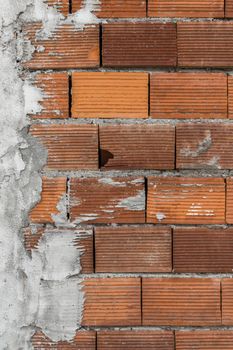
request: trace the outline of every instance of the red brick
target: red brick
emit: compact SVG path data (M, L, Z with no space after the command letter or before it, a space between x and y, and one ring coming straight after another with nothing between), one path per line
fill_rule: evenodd
M232 67L233 63L233 23L227 22L198 22L194 23L178 23L178 65L182 67L216 67L223 68Z
M173 126L167 125L107 125L103 126L100 126L100 146L101 166L107 169L174 169L175 143L175 130Z
M114 66L117 67L141 67L172 66L176 66L176 24L170 23L166 24L156 23L116 23L112 24L103 24L103 66L108 67Z
M228 326L232 326L233 324L233 279L229 279L231 278L227 279L223 279L222 282L222 324Z
M149 177L148 182L147 218L147 223L180 224L221 224L225 223L225 186L224 179L216 178L201 178L161 177Z
M80 72L72 74L72 118L146 118L148 115L148 74L146 73L109 72Z
M184 0L186 1L180 0L149 0L148 9L148 15L152 17L189 17L194 18L209 17L224 17L224 0Z
M98 350L133 350L174 350L174 336L172 331L150 331L138 330L136 331L99 331L97 339L98 346Z
M233 178L227 178L227 182L226 197L226 221L228 224L232 224L233 222Z
M99 25L86 26L83 30L76 29L73 25L66 24L58 26L52 36L46 39L40 39L36 37L36 33L41 29L41 23L32 23L34 24L29 24L24 27L24 31L25 39L31 41L32 45L36 47L36 50L33 54L31 59L24 64L25 68L36 69L57 69L80 68L85 68L98 67L100 59L99 50ZM44 47L44 51L40 49Z
M145 223L145 205L144 178L126 177L124 178L83 178L79 179L75 178L71 178L70 193L70 212L71 220L77 223Z
M143 278L143 325L148 326L215 326L221 324L220 297L220 282L218 279L198 278Z
M43 125L35 124L30 129L31 134L39 140L48 151L48 156L46 168L54 170L63 170L98 169L99 165L98 152L98 126L92 125L73 125L61 124Z
M185 119L190 118L194 119L217 118L227 118L227 75L220 73L153 73L151 77L150 102L151 106L151 115L156 118L176 118Z
M233 332L224 330L217 330L212 331L208 330L197 330L193 331L176 331L176 350L233 350Z
M69 341L63 341L55 342L50 339L47 337L41 332L37 332L33 335L32 340L32 345L34 350L95 350L96 348L96 332L94 331L77 331L75 336L73 340Z
M97 17L102 18L129 18L146 17L146 0L101 0L100 4L97 4L94 12ZM72 0L72 11L75 12L81 9L82 0Z
M225 0L225 17L227 17L232 18L233 16L233 4L232 0Z
M31 222L36 223L54 223L53 215L59 214L59 211L57 207L59 203L66 193L66 177L52 178L43 177L41 200L30 212L30 218Z
M228 118L233 119L233 76L229 76L228 74Z
M82 326L137 326L141 324L141 307L140 303L141 289L141 283L140 278L106 278L100 279L94 278L92 279L88 279L83 282L83 291L85 294L85 298L82 323Z
M35 86L41 90L43 96L41 101L39 101L42 109L40 112L34 115L29 116L33 118L44 119L51 118L49 119L64 118L69 118L69 90L68 73L40 73L35 76L35 78L33 82Z
M174 229L173 238L173 267L175 272L218 273L231 273L233 265L233 229L212 229L201 227L180 227Z
M67 16L69 13L69 0L48 0L44 1L50 6L53 6L54 7L65 16Z
M93 234L92 230L82 229L84 230L78 229L56 229L58 228L45 229L43 226L37 229L36 233L31 231L30 227L25 229L24 230L24 242L26 250L31 253L33 249L37 250L38 248L39 242L45 233L53 234L64 233L70 232L77 236L74 240L74 246L77 246L77 248L82 250L82 253L80 257L80 261L81 269L82 273L94 273L93 260Z
M186 124L177 124L176 133L176 167L180 169L197 169L202 168L225 169L233 169L233 156L232 152L233 146L233 125L229 124L222 124L218 123L212 124Z
M152 227L143 226L137 227L123 226L125 227L97 227L95 230L95 242L96 272L106 272L121 273L126 272L130 273L137 272L169 272L172 270L171 257L171 232L170 228Z

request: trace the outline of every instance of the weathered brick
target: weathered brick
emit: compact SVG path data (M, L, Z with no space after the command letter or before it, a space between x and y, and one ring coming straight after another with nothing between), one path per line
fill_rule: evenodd
M169 272L172 270L171 257L171 230L167 228L148 227L144 226L136 227L124 226L126 227L97 227L95 230L95 242L96 272L110 272L121 273L126 272L130 273L137 272Z
M66 193L66 177L52 178L43 177L42 187L41 200L30 212L30 218L31 222L36 223L54 223L53 215L59 214L59 211L57 207L59 203L64 197Z
M114 66L117 67L141 67L172 66L176 66L176 24L170 23L165 24L157 23L116 23L112 24L103 24L103 66L108 67Z
M144 73L109 72L78 72L72 74L72 97L72 117L77 118L146 118L148 115L148 74Z
M178 23L178 65L184 67L217 67L221 68L232 67L233 63L233 23L227 22L198 22L194 23Z
M150 102L151 106L151 115L156 118L182 118L180 119L195 118L227 118L227 77L225 74L217 73L153 73L151 77Z
M233 265L233 229L212 229L201 227L180 227L174 229L173 236L173 267L175 272L217 273L231 273Z
M148 182L147 218L148 223L179 224L223 224L225 221L225 184L223 179L217 178L199 178L159 177L149 177Z
M229 74L228 79L228 118L233 119L233 76L230 76ZM233 2L232 3L233 5Z
M222 324L228 326L228 325L231 326L233 325L233 279L229 279L223 279L222 282Z
M146 17L146 0L101 0L100 4L96 4L94 13L97 17L102 18L129 18ZM75 12L81 9L81 6L83 2L82 0L72 0L72 11Z
M94 273L93 260L93 234L92 230L88 229L56 229L58 228L52 229L45 229L43 226L37 229L36 233L31 231L30 227L25 229L24 230L24 242L26 250L31 253L33 249L37 250L41 239L45 233L50 234L54 234L62 233L66 234L70 232L77 236L76 237L73 242L77 248L82 250L82 253L80 257L80 264L82 273Z
M200 278L143 278L142 286L143 318L143 325L146 326L154 325L163 326L214 326L221 324L220 295L220 280L216 279Z
M227 183L226 194L226 221L228 224L232 224L233 222L233 178L227 178L226 183Z
M59 124L45 125L35 124L30 129L31 134L38 139L48 151L48 156L46 168L54 170L68 170L91 169L98 169L99 165L98 152L98 126L92 125L72 125L64 124L66 125Z
M70 214L71 220L77 223L145 223L145 195L144 178L126 177L124 178L83 178L79 179L75 178L71 178L70 191Z
M213 331L209 330L205 331L199 330L193 331L176 331L176 350L233 350L233 332L225 330L215 330Z
M232 18L233 16L233 4L232 0L225 0L225 17L227 17Z
M100 126L100 148L101 166L107 169L174 169L175 143L175 127L168 125L108 125L106 126Z
M141 283L140 278L104 278L100 279L96 278L88 279L83 282L83 291L85 294L85 298L82 323L82 326L137 326L141 324L141 304L140 300L141 292Z
M67 16L69 13L69 0L48 0L44 1L50 6L53 6L54 7L65 16Z
M73 340L69 341L63 341L55 342L50 339L41 332L37 331L33 336L31 341L34 350L95 350L96 348L96 332L94 331L77 331L75 336Z
M233 156L232 152L233 144L233 124L222 124L218 123L212 124L187 124L183 124L177 125L176 132L176 167L180 169L192 169L205 168L207 167L215 169L233 169Z
M29 24L24 27L25 40L30 40L32 44L36 49L31 59L24 63L24 67L32 69L58 69L98 67L100 62L99 45L99 26L97 25L86 26L83 30L77 29L72 25L67 24L58 26L51 37L44 39L37 38L37 33L41 28L41 23L32 23L34 24Z
M214 0L216 1L208 0L184 0L186 1L180 0L149 0L148 7L148 15L152 17L189 17L193 18L212 17L224 17L224 0Z
M68 73L40 73L35 76L35 78L33 82L35 86L41 90L43 96L41 101L39 101L42 110L38 113L30 116L30 117L35 118L44 119L51 118L49 119L64 118L69 118L69 90Z
M144 331L138 330L136 331L99 331L97 341L98 350L127 350L141 350L174 350L174 336L172 331Z

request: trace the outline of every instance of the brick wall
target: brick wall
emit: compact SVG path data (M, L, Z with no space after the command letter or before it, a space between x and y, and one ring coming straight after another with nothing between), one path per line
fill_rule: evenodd
M61 231L71 226L82 229L84 236L81 277L85 298L81 326L72 342L53 342L39 331L32 338L33 349L123 350L127 349L186 350L220 350L233 349L233 176L233 79L231 70L233 66L233 10L232 0L146 0L103 0L95 12L101 23L87 25L81 30L70 24L59 24L51 37L45 40L36 38L36 31L41 27L40 23L29 24L23 28L25 37L37 47L43 46L43 50L37 50L23 66L34 72L34 84L44 92L41 112L31 116L30 133L40 141L48 151L47 163L43 171L42 201L30 212L31 224L38 229L36 235L29 227L25 232L25 243L28 251L34 250L47 225L57 230L57 216L61 214L60 202L63 197L67 203L62 207L63 223ZM52 0L49 5L55 5L66 16L84 6L81 0Z

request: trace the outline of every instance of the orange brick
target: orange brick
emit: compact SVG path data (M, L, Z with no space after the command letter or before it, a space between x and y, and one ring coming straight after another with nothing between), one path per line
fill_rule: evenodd
M167 125L107 125L103 126L100 126L100 148L101 166L107 169L174 169L175 141L175 130L173 126Z
M233 178L228 178L227 181L226 198L226 221L228 224L232 224L233 222Z
M199 118L227 118L227 77L225 74L217 73L155 73L151 75L151 87L150 91L151 115L156 118L178 118L185 119L190 118L194 119Z
M46 168L54 170L68 170L91 169L98 169L99 162L98 157L98 126L92 125L66 125L61 124L43 125L35 124L30 129L31 134L39 140L48 151L48 156Z
M79 72L72 74L72 86L73 90L72 94L73 98L72 105L72 116L76 118L146 118L148 115L148 74L144 73L108 72Z
M54 7L59 11L65 16L67 16L69 13L69 0L46 0L46 2L49 6L53 6Z
M228 76L228 118L233 119L233 76ZM233 5L233 2L232 3Z
M143 67L172 66L176 66L177 55L176 48L176 24L172 23L160 24L162 23L123 23L103 24L103 39L102 43L103 47L103 67Z
M34 85L42 91L43 97L41 101L39 101L42 109L40 112L35 115L31 115L32 118L46 119L48 118L52 119L61 118L69 118L69 90L68 73L40 73L35 76Z
M127 177L125 178L72 178L70 188L70 214L71 220L77 223L145 223L145 199L144 178Z
M222 324L228 326L228 325L231 326L233 325L233 279L229 279L223 279L222 282Z
M147 220L150 223L177 224L223 224L225 221L225 184L223 179L217 178L184 178L174 177L149 177L148 182Z
M233 350L233 332L225 330L216 330L212 331L208 330L206 331L198 330L193 331L176 331L176 350L224 350Z
M127 18L146 17L146 0L101 0L100 4L96 4L96 8L94 12L97 17L101 18ZM72 0L72 11L75 12L81 9L82 0Z
M55 342L50 339L47 337L41 332L36 332L33 336L31 341L34 350L95 350L96 348L96 332L94 331L77 331L75 336L73 340L69 341L63 341Z
M178 66L185 67L215 67L223 68L232 67L233 63L233 23L227 22L198 22L194 23L178 23Z
M134 350L174 350L174 336L172 331L144 331L139 330L135 331L124 331L99 331L97 340L98 344L98 350Z
M233 156L232 152L233 144L233 125L229 124L186 124L177 124L176 133L176 167L180 169L195 169L202 168L225 169L233 169Z
M173 236L173 267L175 272L180 272L213 273L231 273L233 265L233 229L212 229L201 227L180 227L174 229Z
M30 218L31 222L36 223L54 223L53 215L58 215L59 211L57 207L59 203L66 193L66 177L53 178L49 178L43 177L41 200L30 212Z
M220 294L220 280L216 279L200 278L143 278L142 286L143 296L143 325L146 326L207 326L221 325Z
M95 230L95 242L96 272L110 272L121 273L126 272L130 273L137 272L170 272L172 269L171 260L171 231L169 228L153 227L148 227L144 226L136 227L124 226L126 227L97 227Z
M186 1L180 0L149 0L148 9L148 15L152 17L152 16L159 17L191 17L195 18L208 17L224 17L224 0L184 0Z
M52 36L46 39L40 39L36 37L36 33L41 29L41 23L32 23L34 24L29 24L24 27L25 40L30 40L32 44L36 49L32 56L32 58L23 65L27 68L34 69L58 69L98 67L100 59L99 48L99 26L97 25L86 26L83 30L77 29L72 25L62 25L58 26Z
M227 17L232 18L233 16L233 4L232 0L225 0L225 17Z
M77 248L82 250L82 254L80 257L80 261L81 269L82 273L94 273L93 262L93 234L92 230L82 229L84 230L78 229L46 229L43 227L38 228L36 233L31 231L31 229L29 228L24 229L24 242L26 250L31 253L33 249L37 250L38 248L39 242L45 233L50 234L62 233L67 234L65 233L70 232L77 236L76 237L73 242L74 242L74 246L77 246Z
M94 278L92 279L88 279L83 282L83 291L85 294L85 298L82 323L82 326L137 326L141 324L141 304L140 300L141 292L141 283L140 278L106 278L100 279Z

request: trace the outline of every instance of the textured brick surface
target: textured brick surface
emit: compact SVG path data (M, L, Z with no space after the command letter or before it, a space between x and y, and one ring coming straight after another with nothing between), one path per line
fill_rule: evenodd
M154 23L139 23L135 24L131 23L116 23L112 24L103 24L103 66L108 67L144 67L149 66L153 67L160 66L176 66L176 25L171 23L166 24Z
M224 0L184 0L186 1L180 0L149 0L148 9L148 15L152 17L191 17L195 18L208 17L224 17Z
M233 350L233 332L225 330L221 331L213 331L207 330L209 331L176 331L176 349L179 350L224 350Z
M41 101L39 101L41 106L41 111L35 115L31 115L32 118L48 119L49 118L54 119L69 118L69 90L68 73L39 73L38 75L37 73L33 82L35 86L41 90L43 97Z
M146 350L174 350L174 337L173 332L169 331L140 331L102 331L98 332L98 350L127 350Z
M45 39L38 39L37 34L41 27L41 23L35 24L28 24L24 29L25 40L30 40L37 50L33 54L31 59L24 64L25 67L32 69L51 69L86 68L95 67L99 66L99 25L86 26L83 30L78 30L72 25L60 25L56 30L53 36Z
M95 242L96 272L157 272L170 272L172 268L171 261L172 260L171 253L171 232L169 228L155 228L143 226L135 227L114 227L97 227L95 230Z
M66 193L66 183L67 181L65 177L49 178L43 177L42 186L41 201L31 210L30 214L30 218L31 222L36 223L54 223L54 215L59 215L59 210L57 207L59 203L64 197Z
M47 168L49 169L68 170L91 169L98 169L99 162L98 157L98 127L94 125L69 125L65 124L41 125L35 124L30 129L31 134L41 142L48 151Z
M185 124L184 123L177 125L176 132L176 167L180 169L199 169L203 168L224 169L233 169L233 156L232 152L233 146L233 124L227 124Z
M232 67L233 63L233 23L221 22L202 22L198 23L178 23L178 65L184 67Z
M151 115L156 118L180 118L185 119L190 118L194 119L217 118L227 118L227 76L220 73L155 73L151 75L150 100L150 105Z
M144 178L126 178L88 178L78 179L72 178L70 188L70 212L71 220L77 223L145 223L145 199Z
M229 279L224 279L222 282L222 324L224 325L228 325L232 326L233 324L233 279Z
M95 72L79 72L72 75L73 96L72 103L72 117L77 118L146 118L148 115L148 75L145 73Z
M141 306L140 302L141 288L140 289L141 283L140 278L113 278L109 279L105 278L100 279L92 278L93 279L88 279L83 282L83 290L85 293L85 298L82 323L83 326L137 326L141 324Z
M47 0L45 1L49 6L53 6L54 7L59 11L65 16L67 16L69 13L69 0Z
M231 18L233 17L233 4L232 0L225 0L225 16Z
M232 224L233 222L233 178L227 178L226 182L227 186L226 191L226 221L228 224Z
M101 166L107 169L174 169L175 142L175 130L173 126L139 125L109 125L107 126L100 126L100 146Z
M233 76L228 75L228 118L233 119Z
M180 227L174 229L173 238L173 266L175 272L225 273L231 273L233 266L233 229L213 229L201 227Z
M174 224L223 224L225 221L225 185L223 179L213 178L203 178L155 177L149 177L148 184L147 215L147 223L153 223Z
M143 278L143 292L142 300L143 304L143 325L184 326L212 326L221 324L220 295L220 283L219 279L195 278Z

